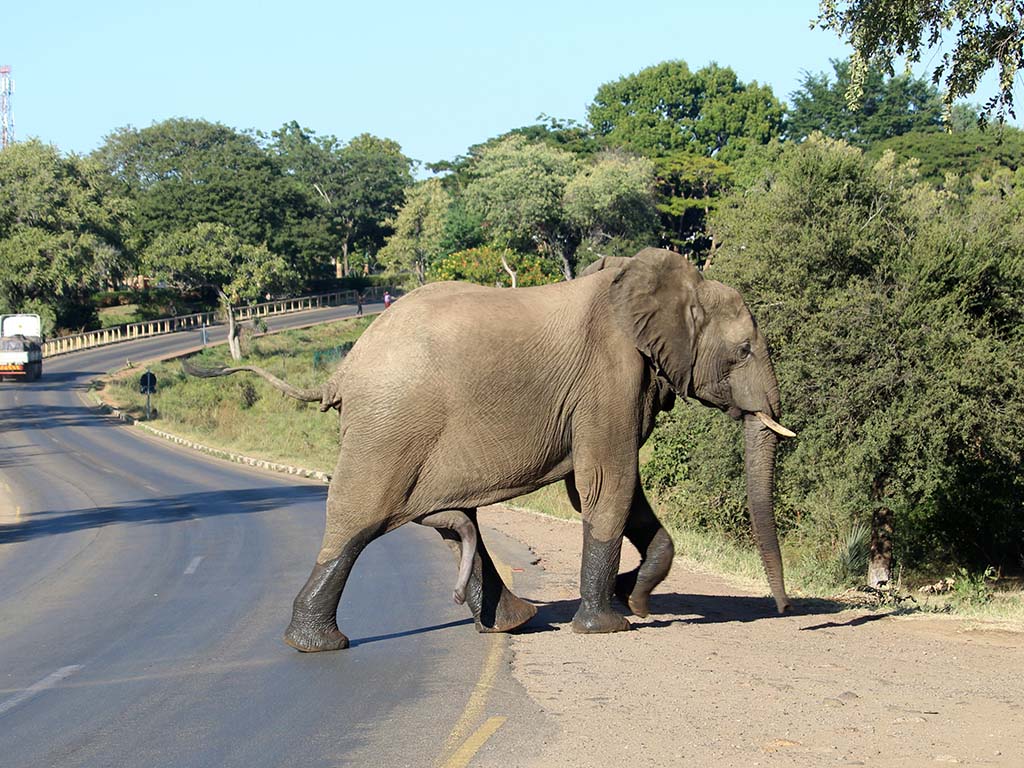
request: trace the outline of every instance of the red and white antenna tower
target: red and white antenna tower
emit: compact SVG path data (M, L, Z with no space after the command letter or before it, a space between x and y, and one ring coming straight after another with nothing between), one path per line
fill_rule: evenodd
M14 82L11 76L11 67L7 65L0 65L0 149L4 149L14 142L14 124L11 106L11 100L14 90Z

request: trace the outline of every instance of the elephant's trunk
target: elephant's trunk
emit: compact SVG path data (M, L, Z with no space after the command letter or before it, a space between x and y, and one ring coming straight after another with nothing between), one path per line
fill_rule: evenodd
M778 438L756 414L746 413L744 419L745 443L745 464L749 512L754 535L773 595L780 613L787 611L791 606L785 591L782 560L776 529L773 504L775 457Z

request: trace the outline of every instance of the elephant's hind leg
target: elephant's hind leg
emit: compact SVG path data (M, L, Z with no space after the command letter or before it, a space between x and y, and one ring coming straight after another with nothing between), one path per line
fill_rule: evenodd
M380 525L374 525L355 534L342 547L339 554L322 561L319 557L306 583L294 600L292 618L284 636L284 642L300 651L313 652L346 649L349 645L349 639L338 629L336 616L340 598L355 560L365 547L384 530Z

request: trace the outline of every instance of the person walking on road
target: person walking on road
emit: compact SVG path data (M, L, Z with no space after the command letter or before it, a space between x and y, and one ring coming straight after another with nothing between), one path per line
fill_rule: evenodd
M385 291L383 297L384 308L387 309L391 306L392 302L392 298L389 292Z
M363 296L361 292L357 292L356 301L356 316L363 316Z

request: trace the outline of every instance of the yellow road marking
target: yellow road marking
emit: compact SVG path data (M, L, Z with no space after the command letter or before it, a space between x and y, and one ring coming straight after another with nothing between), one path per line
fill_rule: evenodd
M504 637L500 634L493 634L488 636L490 644L480 676L459 719L446 739L444 753L452 755L441 764L442 768L461 768L467 765L474 755L508 718L502 717L491 717L470 734L470 731L484 713L488 695L504 658ZM495 568L502 577L509 589L513 588L513 570L492 552L491 555Z
M446 754L465 740L473 727L484 713L487 697L502 663L504 655L503 638L498 634L489 635L490 646L478 681L459 719L446 740L445 749Z
M445 763L443 768L465 768L478 751L506 720L505 717L496 716L488 719L466 740L455 754Z

